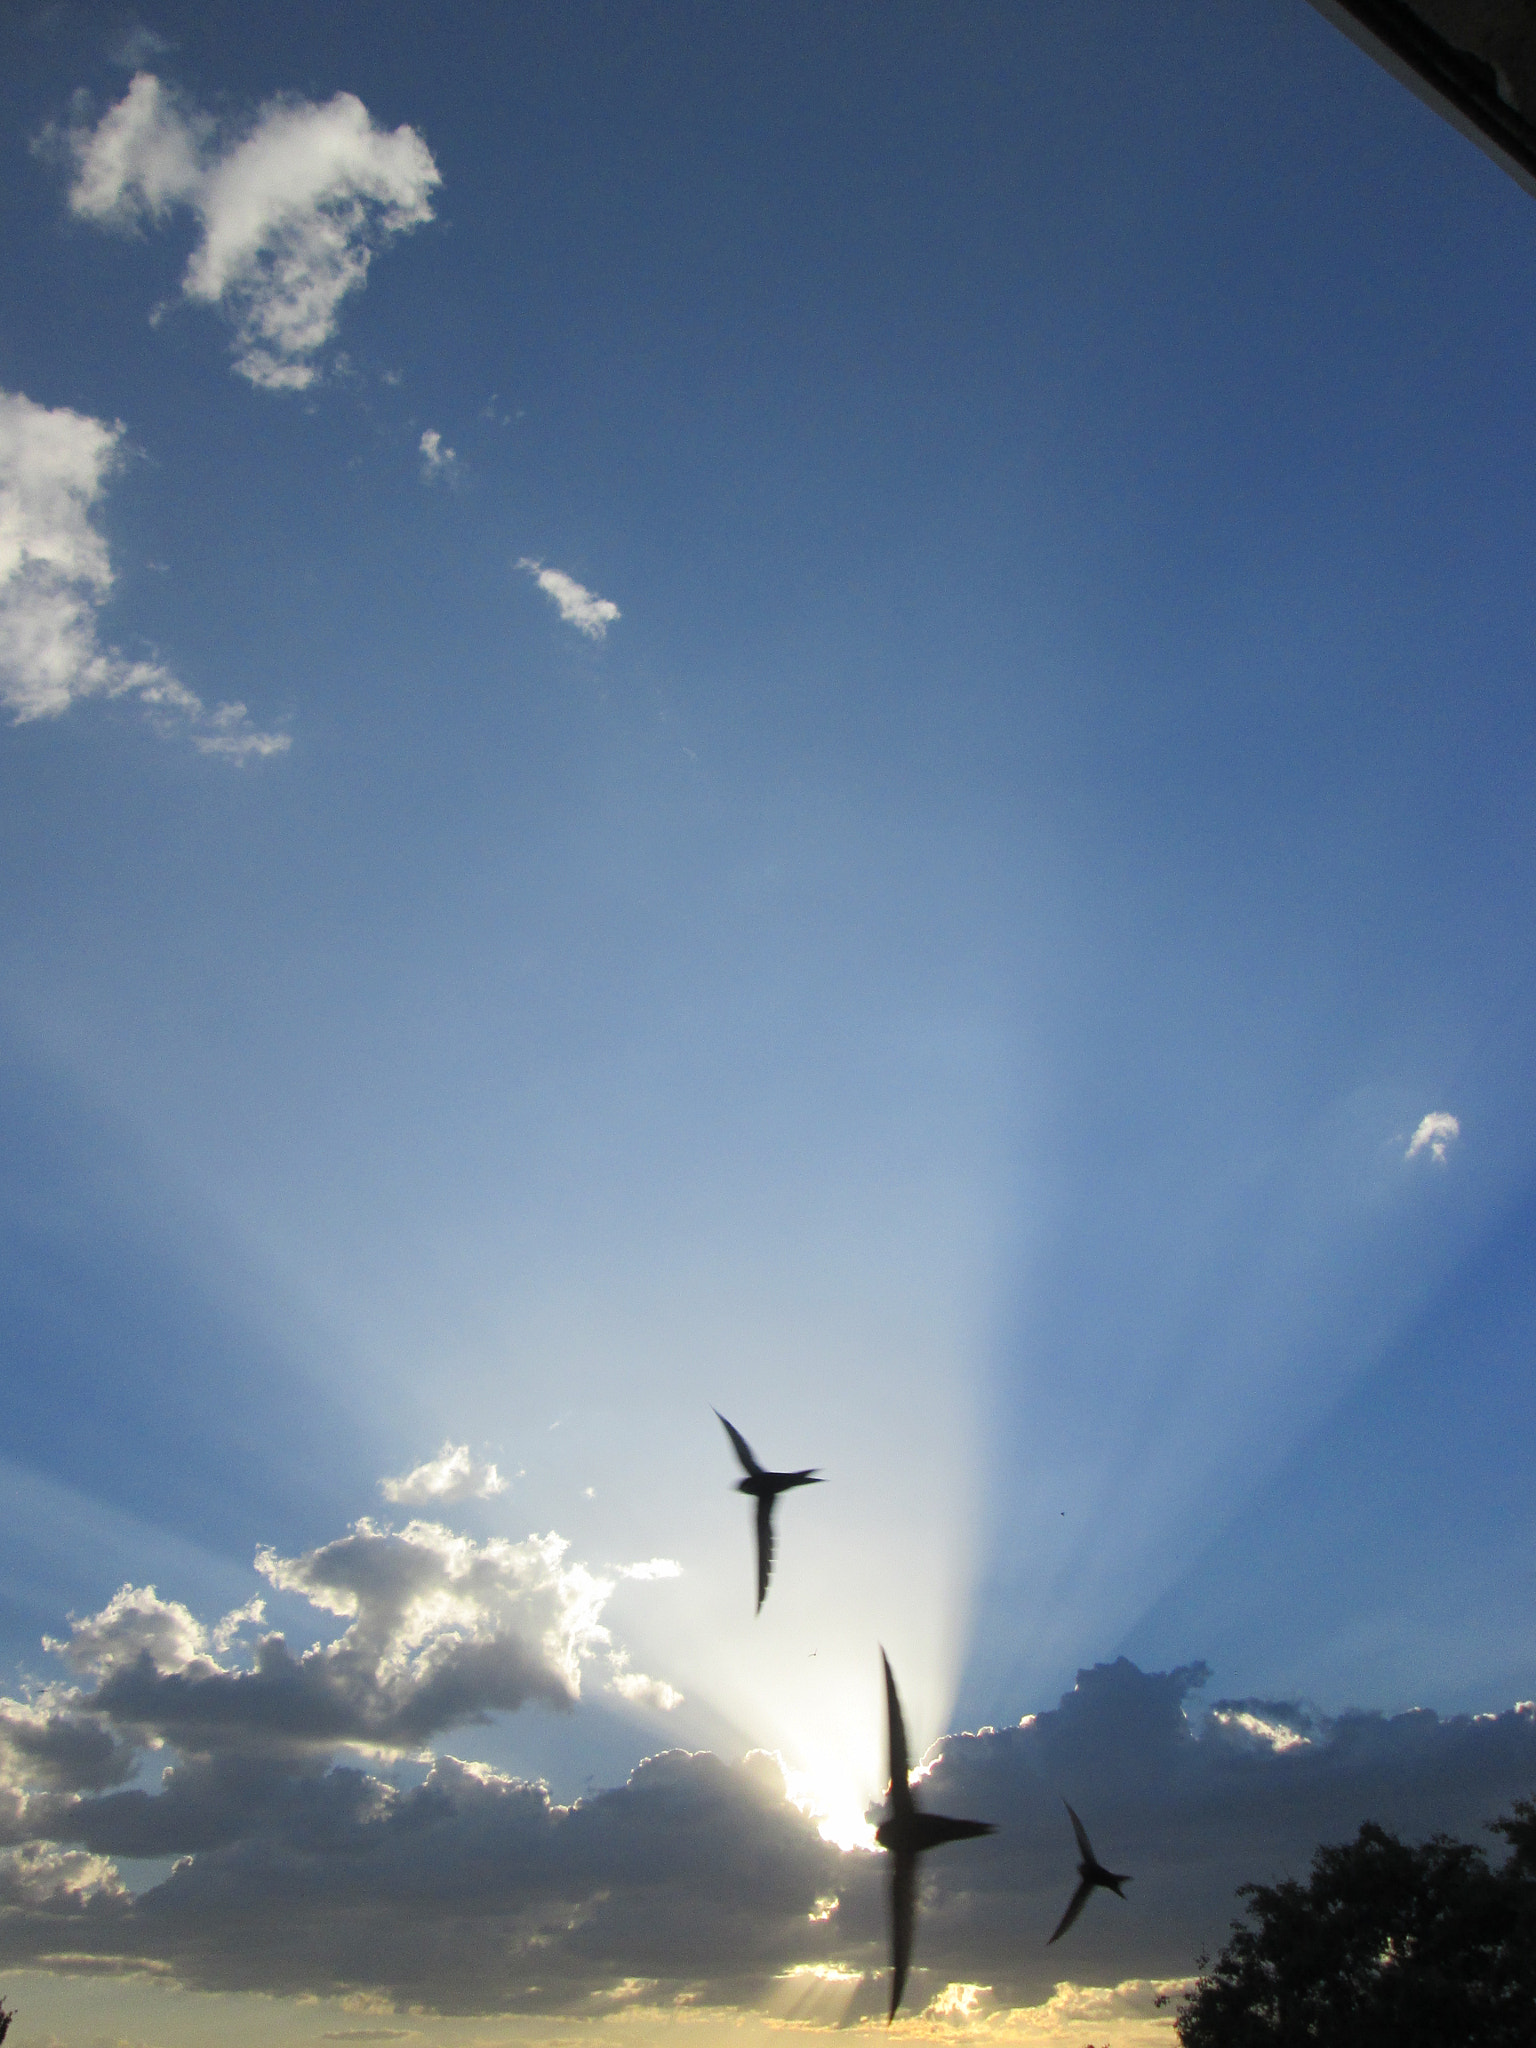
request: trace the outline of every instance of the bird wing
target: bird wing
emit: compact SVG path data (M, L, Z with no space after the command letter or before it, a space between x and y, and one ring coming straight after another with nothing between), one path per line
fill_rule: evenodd
M1072 1926L1082 1910L1094 1886L1092 1879L1084 1878L1079 1884L1047 1945L1054 1943Z
M900 1703L893 1674L887 1657L882 1649L888 1708L888 1740L890 1775L890 1797L894 1807L910 1809L913 1803L909 1785L909 1764L906 1732Z
M1069 1803L1064 1800L1064 1804L1071 1820L1080 1853L1087 1862L1096 1864L1097 1860L1094 1853L1085 1828L1079 1817Z
M898 1853L893 1858L890 1894L891 1905L892 1975L888 2025L894 2018L901 2001L908 1973L914 1933L916 1893L916 1855Z
M722 1423L730 1438L743 1469L750 1476L760 1476L762 1471L745 1439L727 1419L716 1410L717 1417Z
M757 1608L760 1612L767 1591L773 1563L774 1541L772 1518L774 1495L766 1494L759 1497L756 1520L758 1572Z

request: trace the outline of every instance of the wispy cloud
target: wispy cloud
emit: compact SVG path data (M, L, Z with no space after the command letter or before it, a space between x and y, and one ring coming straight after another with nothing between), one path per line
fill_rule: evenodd
M142 23L132 26L124 33L112 51L110 61L121 69L134 72L154 61L174 53L177 45Z
M430 481L452 477L456 471L457 458L455 449L443 445L440 431L429 428L422 433L419 445L424 479Z
M355 2028L351 2029L327 2030L318 2037L326 2041L368 2042L400 2040L418 2038L416 2031L385 2028Z
M563 571L546 567L537 560L525 557L519 560L516 566L533 577L539 586L556 604L562 618L592 640L603 640L609 625L621 617L619 607L612 601L599 597Z
M122 232L163 223L178 206L192 209L202 229L182 282L186 299L218 308L236 327L235 369L253 383L268 389L304 389L319 375L315 357L336 332L343 298L363 285L373 256L390 238L433 218L430 198L441 179L428 146L410 126L382 130L355 95L340 92L322 106L296 98L268 101L243 128L229 132L150 72L142 71L97 124L76 129L67 138L75 170L69 201L76 215Z
M427 1460L400 1477L384 1477L379 1482L382 1493L391 1503L414 1505L444 1504L468 1498L488 1499L507 1490L510 1482L499 1474L495 1463L482 1463L473 1459L468 1445L455 1446L447 1440L436 1458Z
M1460 1122L1455 1116L1445 1112L1432 1112L1424 1116L1414 1132L1404 1157L1408 1161L1427 1150L1436 1163L1445 1165L1448 1146L1460 1136Z
M123 427L63 408L46 408L17 393L0 393L0 698L17 724L62 714L81 698L134 696L164 731L184 731L200 751L237 761L287 750L290 736L256 730L242 702L221 703L212 711L159 660L130 660L100 640L99 616L115 580L105 537L93 521L96 509L122 459Z

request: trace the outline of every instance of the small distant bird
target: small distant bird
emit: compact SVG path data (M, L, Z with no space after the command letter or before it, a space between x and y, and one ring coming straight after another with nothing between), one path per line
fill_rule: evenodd
M1082 1822L1069 1803L1063 1800L1071 1821L1082 1858L1078 1866L1080 1881L1059 1923L1046 1945L1051 1945L1073 1925L1093 1890L1097 1888L1109 1889L1123 1899L1122 1885L1130 1879L1130 1874L1117 1874L1108 1870L1098 1862Z
M756 1611L760 1612L770 1579L774 1553L772 1517L774 1501L781 1492L795 1487L821 1482L815 1467L793 1472L771 1472L761 1467L743 1436L717 1409L716 1414L729 1436L746 1476L734 1490L757 1497L756 1533L758 1569Z
M946 1842L995 1834L994 1824L925 1813L918 1809L909 1782L909 1761L903 1717L891 1667L882 1649L888 1711L890 1778L889 1793L890 1815L876 1830L876 1842L893 1856L891 1881L892 1977L888 2024L894 2019L904 1990L910 1960L915 1923L917 1855Z

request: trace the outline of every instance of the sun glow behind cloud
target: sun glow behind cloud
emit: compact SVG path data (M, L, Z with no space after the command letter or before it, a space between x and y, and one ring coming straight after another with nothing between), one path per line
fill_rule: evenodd
M875 1850L875 1824L866 1819L868 1803L863 1793L857 1758L827 1754L806 1768L796 1768L775 1752L775 1759L783 1774L788 1799L816 1822L822 1838L843 1850Z

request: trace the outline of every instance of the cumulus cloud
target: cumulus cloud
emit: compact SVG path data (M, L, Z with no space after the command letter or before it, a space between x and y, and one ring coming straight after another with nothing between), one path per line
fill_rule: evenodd
M153 1584L139 1588L126 1583L98 1614L71 1622L71 1636L66 1639L44 1638L44 1647L57 1652L75 1673L106 1680L147 1660L160 1672L177 1673L207 1661L208 1633L183 1603L161 1600Z
M17 724L61 714L82 698L135 696L164 730L185 730L198 750L236 760L287 750L290 736L257 731L241 703L222 703L212 712L159 661L130 660L101 641L98 618L115 582L106 540L93 516L122 457L123 428L64 408L46 408L18 393L0 392L0 697Z
M230 1789L311 1772L337 1750L416 1757L436 1734L535 1702L563 1712L578 1701L584 1663L597 1658L641 1689L630 1695L660 1706L680 1698L661 1681L635 1674L601 1618L616 1581L573 1560L559 1535L478 1541L421 1518L398 1531L363 1517L344 1536L293 1558L260 1549L255 1565L273 1588L346 1625L298 1655L279 1632L262 1633L250 1655L231 1655L241 1636L260 1628L266 1610L257 1596L207 1628L179 1601L163 1599L155 1587L124 1585L97 1614L71 1619L69 1635L44 1642L68 1669L70 1683L41 1689L28 1701L0 1701L0 1751L10 1766L0 1783L24 1798L102 1790L130 1777L137 1751L158 1745L180 1752L154 1801L137 1790L80 1807L72 1836L121 1854L170 1852L221 1837L231 1814L215 1820L209 1802L229 1804ZM142 1848L146 1826L154 1831L155 1849Z
M451 480L456 473L457 456L454 449L443 445L440 431L429 428L422 433L419 446L422 462L422 473L425 480L432 481L447 478Z
M77 1624L66 1654L73 1665L100 1680L89 1702L117 1724L141 1727L198 1753L233 1748L280 1752L329 1749L341 1744L412 1753L446 1727L537 1701L559 1710L571 1707L580 1690L580 1660L609 1640L599 1618L612 1584L565 1560L566 1544L558 1536L477 1543L433 1522L415 1520L399 1533L363 1518L345 1536L294 1559L259 1551L256 1566L277 1590L299 1595L349 1624L337 1640L295 1656L278 1633L260 1640L253 1668L224 1667L203 1649L182 1662L164 1664L148 1643L130 1662L123 1656L127 1632L113 1627L111 1663L100 1662L90 1637L95 1623Z
M1445 1112L1433 1112L1425 1115L1417 1126L1404 1156L1407 1161L1427 1150L1436 1163L1444 1165L1448 1146L1461 1135L1459 1121L1455 1116Z
M354 95L340 92L322 106L294 98L269 101L242 128L226 130L147 70L133 77L126 95L93 126L78 127L68 139L75 168L69 203L78 216L123 232L161 224L180 206L192 210L201 231L182 281L186 299L216 308L235 326L235 370L261 388L303 390L319 375L316 357L337 331L343 298L364 284L373 255L390 239L432 219L431 195L441 180L428 146L410 126L384 131Z
M587 637L600 641L605 637L608 626L622 617L618 606L609 600L598 597L563 571L546 567L535 559L524 557L515 565L530 575L557 606L562 619L572 624Z
M468 1498L490 1498L507 1490L510 1482L500 1475L495 1464L475 1461L467 1445L456 1446L447 1440L436 1458L422 1463L403 1476L378 1481L385 1498L392 1503L411 1505L445 1504Z

